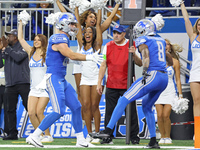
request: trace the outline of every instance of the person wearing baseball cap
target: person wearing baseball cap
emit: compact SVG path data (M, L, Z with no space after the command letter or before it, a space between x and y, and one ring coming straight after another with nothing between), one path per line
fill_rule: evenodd
M97 92L101 95L103 91L101 84L105 72L107 68L108 72L105 96L106 102L105 119L104 126L106 127L108 123L109 122L113 111L117 103L119 97L122 96L127 89L127 82L128 66L129 44L129 40L125 38L126 33L126 29L121 25L116 25L113 29L113 41L108 42L104 47L103 51L104 59L104 60L101 64L100 70L99 71L99 75L97 87ZM132 103L131 104L131 130L130 139L132 144L139 144L140 138L138 137L139 129L137 111L135 102L134 102ZM112 144L112 138L106 138L100 143L103 144ZM137 56L137 55L134 55L134 60L137 65ZM138 60L142 61L141 60L140 57Z
M6 128L6 132L8 136L4 137L3 136L3 140L17 140L18 138L18 131L16 127L17 122L16 117L16 111L18 100L18 96L20 95L22 99L22 103L27 111L27 104L28 96L30 89L30 75L29 62L29 58L27 52L24 51L20 43L19 43L17 34L18 34L16 29L12 29L11 31L7 32L5 32L6 38L3 36L0 43L0 51L1 49L0 56L0 67L1 69L4 65L5 78L5 102L4 107L6 115L7 116L4 125ZM2 58L5 59L5 64L3 64L2 59Z
M14 35L17 37L18 35L17 29L12 29L12 30L8 32L6 30L5 33L7 37L9 34Z

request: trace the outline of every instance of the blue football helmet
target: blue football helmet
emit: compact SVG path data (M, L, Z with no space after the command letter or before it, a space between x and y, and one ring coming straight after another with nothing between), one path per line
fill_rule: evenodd
M156 35L156 27L154 23L150 20L146 19L141 19L143 20L138 21L134 27L133 30L133 35L137 38L141 36L152 35Z
M62 31L64 31L64 32L69 34L71 36L76 36L76 35L78 31L79 30L75 27L72 27L71 24L77 24L78 22L76 19L76 18L73 14L69 13L62 13L58 18L56 22L56 28L57 28Z

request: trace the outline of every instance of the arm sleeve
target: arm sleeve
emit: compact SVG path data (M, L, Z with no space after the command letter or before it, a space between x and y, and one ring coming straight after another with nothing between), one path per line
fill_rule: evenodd
M65 43L68 44L69 47L69 40L67 36L68 35L61 34L57 34L51 38L50 41L52 44L52 45L55 44Z

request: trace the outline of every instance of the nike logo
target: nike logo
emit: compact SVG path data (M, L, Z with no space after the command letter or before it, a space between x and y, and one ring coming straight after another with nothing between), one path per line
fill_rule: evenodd
M83 147L89 147L87 143L87 145L78 144Z

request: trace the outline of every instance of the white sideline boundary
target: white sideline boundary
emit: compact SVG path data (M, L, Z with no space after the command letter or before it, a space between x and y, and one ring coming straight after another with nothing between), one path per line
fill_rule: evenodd
M120 149L127 149L131 148L129 149L138 148L142 148L145 146L121 146L114 145L110 146L95 146L90 148L105 148ZM170 149L188 150L195 149L194 147L188 146L161 146L160 145L161 149L163 148ZM45 148L78 148L74 145L45 145L44 149ZM34 146L30 145L10 145L4 144L6 145L0 145L0 148L12 147L15 148L13 147L30 148L28 147L32 148Z

